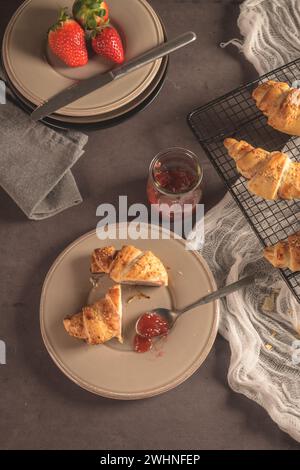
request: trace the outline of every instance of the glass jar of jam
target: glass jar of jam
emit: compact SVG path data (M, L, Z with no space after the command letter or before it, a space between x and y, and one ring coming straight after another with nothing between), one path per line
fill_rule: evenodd
M163 214L168 207L171 217L175 217L177 211L184 214L189 212L193 212L196 206L202 200L202 189L201 184L203 176L203 172L198 157L190 151L182 148L169 148L156 156L150 164L149 175L147 187L147 191L149 202L160 206L159 211Z

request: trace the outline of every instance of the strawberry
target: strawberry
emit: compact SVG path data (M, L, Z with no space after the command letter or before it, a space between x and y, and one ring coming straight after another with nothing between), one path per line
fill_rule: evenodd
M77 67L86 65L88 62L88 54L85 39L85 32L75 20L69 17L65 7L61 12L57 23L51 27L48 33L48 44L53 53L57 56L70 67Z
M106 2L102 0L76 0L73 6L73 16L84 28L88 30L92 30L99 26L100 26L108 22L109 16L109 11L108 6Z
M111 26L107 26L95 31L92 37L92 47L96 54L100 55L116 63L120 64L124 62L124 52L121 38L119 34L115 28Z

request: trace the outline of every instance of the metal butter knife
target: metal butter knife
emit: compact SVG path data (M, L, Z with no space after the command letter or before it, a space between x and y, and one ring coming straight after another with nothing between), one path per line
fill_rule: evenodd
M125 75L134 71L185 46L196 40L197 36L194 32L187 32L180 36L160 45L125 63L105 73L98 74L86 80L76 82L66 89L51 98L32 112L31 116L33 120L37 121L44 118L82 97L111 82L119 79Z

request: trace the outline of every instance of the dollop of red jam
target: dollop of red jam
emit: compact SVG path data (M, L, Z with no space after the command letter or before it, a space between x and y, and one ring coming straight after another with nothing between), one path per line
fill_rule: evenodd
M134 350L137 352L145 352L149 351L152 347L153 343L152 339L156 337L162 336L166 336L169 331L169 326L166 320L159 315L154 313L146 313L141 316L138 322L137 327L139 334L136 335L134 341Z
M150 338L145 338L137 334L136 335L134 339L134 351L140 353L144 353L152 349L153 343L152 339Z
M154 171L154 177L161 187L174 194L179 193L187 192L195 186L196 182L196 176L188 170L183 168L163 169L157 167Z

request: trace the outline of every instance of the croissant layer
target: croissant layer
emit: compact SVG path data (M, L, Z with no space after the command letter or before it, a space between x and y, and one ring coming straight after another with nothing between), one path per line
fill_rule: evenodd
M252 94L257 106L268 118L268 124L275 129L281 132L291 135L300 136L300 89L292 88L286 83L273 81L267 81L256 88Z
M238 141L235 139L229 138L223 141L229 155L236 161L237 169L245 178L249 179L248 188L250 192L265 199L270 200L284 199L289 200L300 198L300 163L291 161L289 157L285 153L279 152L269 152L260 148L256 148L244 141Z
M268 247L264 250L264 257L275 267L283 269L288 268L293 272L300 271L300 230L298 232L290 236L287 241L281 241L274 246Z
M118 251L113 247L107 247L95 250L92 256L91 271L93 274L108 273L115 282L122 284L130 284L156 286L168 286L168 274L162 262L150 251L144 252L135 247L130 245L125 245L122 249ZM111 259L112 253L114 253L112 262Z
M65 329L70 336L86 341L88 344L93 345L102 344L116 337L122 343L121 325L122 323L122 310L121 287L118 285L112 287L102 299L90 306L84 307L81 312L69 317L65 318L63 322Z

